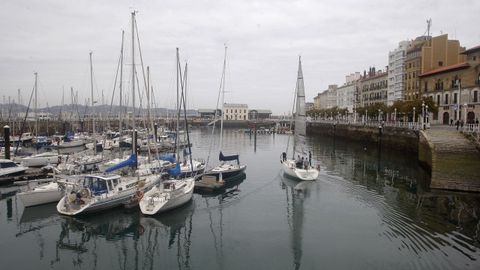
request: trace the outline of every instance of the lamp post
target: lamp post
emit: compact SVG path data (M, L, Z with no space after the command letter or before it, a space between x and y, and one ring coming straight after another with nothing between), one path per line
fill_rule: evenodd
M365 110L365 124L367 121L367 110Z
M428 128L429 122L429 118L428 107L428 103L426 106L426 124Z
M416 122L415 119L415 112L416 108L414 106L413 108L413 117L412 122L416 123L414 122Z
M378 109L378 122L380 122L380 115L381 111L382 110Z
M461 84L459 79L457 79L456 82L457 88L458 86L459 95L457 101L457 120L461 121L461 107L460 103L461 95Z
M398 109L394 108L394 122L396 122L397 110Z
M465 103L464 106L464 116L465 120L464 123L467 124L466 120L467 122L467 103Z
M425 104L423 100L422 102L422 126L425 131Z

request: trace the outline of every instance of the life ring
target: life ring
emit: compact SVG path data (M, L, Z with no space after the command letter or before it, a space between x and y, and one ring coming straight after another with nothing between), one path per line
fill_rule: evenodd
M141 200L143 198L144 194L144 192L140 190L136 191L135 196L139 199L137 200Z

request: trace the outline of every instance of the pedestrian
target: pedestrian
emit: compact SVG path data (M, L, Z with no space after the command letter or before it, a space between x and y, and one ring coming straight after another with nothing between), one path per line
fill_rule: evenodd
M478 127L479 126L479 122L478 117L475 122L476 126Z
M453 126L453 119L450 119L450 126Z
M459 128L460 123L458 119L456 122L456 130L460 129Z
M309 165L312 166L312 155L310 150L309 153Z
M283 152L282 155L282 160L285 161L286 161L287 154L285 153L287 152Z
M463 129L464 123L464 121L462 119L460 123L462 129Z

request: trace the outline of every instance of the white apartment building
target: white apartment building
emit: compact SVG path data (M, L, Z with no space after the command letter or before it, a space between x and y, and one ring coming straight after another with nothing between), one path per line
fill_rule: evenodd
M388 75L387 105L391 107L395 101L404 99L404 86L405 66L406 52L410 41L400 41L398 47L393 51L389 52Z
M339 87L335 84L331 85L329 85L327 91L327 101L326 108L328 109L337 106L337 87Z
M337 102L336 106L337 106L341 109L348 109L348 112L351 113L353 112L355 99L355 92L357 85L356 86L357 81L361 78L360 72L356 72L346 76L346 82L341 86L336 89L336 91L337 99L336 97Z
M225 120L248 120L248 105L246 104L240 104L224 103L224 114Z

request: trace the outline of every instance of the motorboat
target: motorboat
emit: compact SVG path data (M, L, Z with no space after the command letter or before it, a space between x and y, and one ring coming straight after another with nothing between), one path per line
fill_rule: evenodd
M15 176L20 175L25 173L25 172L28 168L17 164L13 161L6 159L0 159L0 177L4 177Z

